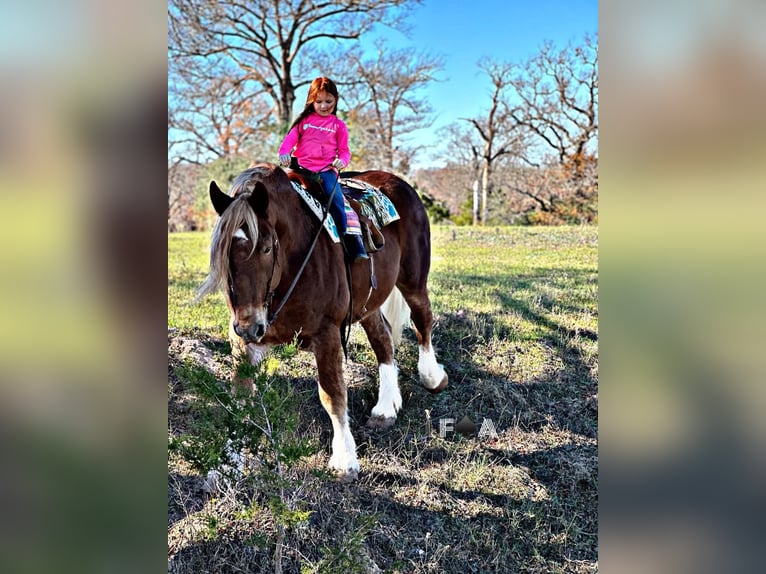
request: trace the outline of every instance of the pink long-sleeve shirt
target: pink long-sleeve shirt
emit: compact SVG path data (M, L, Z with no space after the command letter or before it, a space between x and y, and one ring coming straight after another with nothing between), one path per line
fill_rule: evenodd
M300 165L313 171L325 170L337 157L346 165L350 162L351 155L348 144L348 130L346 124L336 116L332 114L323 117L316 113L312 113L299 124L289 131L279 148L279 155L289 154L294 149L293 155L298 158Z

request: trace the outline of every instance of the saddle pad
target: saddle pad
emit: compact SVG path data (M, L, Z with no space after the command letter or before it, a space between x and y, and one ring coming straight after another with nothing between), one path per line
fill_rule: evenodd
M377 188L360 180L349 178L343 178L340 180L342 188L344 188L344 194L358 201L361 205L362 213L377 225L379 229L392 222L400 219L399 215L390 199Z
M290 180L292 187L304 201L318 220L321 221L324 215L324 206L303 187L296 180ZM362 236L361 227L358 216L344 196L344 205L347 221L347 234ZM328 216L324 222L325 229L334 243L340 242L339 234L333 216Z

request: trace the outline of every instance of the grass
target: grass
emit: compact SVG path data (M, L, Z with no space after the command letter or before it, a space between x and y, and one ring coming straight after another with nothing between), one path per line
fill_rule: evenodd
M222 298L208 297L198 304L193 304L196 291L203 282L208 269L210 233L186 232L170 234L168 241L168 326L186 332L201 331L210 336L226 338L228 315L228 311Z
M313 357L303 352L278 367L278 376L290 379L300 405L299 433L319 441L321 454L303 459L302 507L311 517L286 533L285 572L548 572L597 572L597 509L598 297L597 272L598 232L595 227L473 228L434 227L432 231L432 267L429 286L436 323L433 344L451 379L446 391L435 397L424 391L417 378L417 345L410 330L397 353L404 404L393 429L373 432L364 426L377 394L377 367L360 327L353 330L344 372L349 385L349 411L362 469L358 483L346 485L306 472L326 465L331 435L329 420L317 399ZM205 498L201 490L202 478L177 456L169 455L168 518L169 572L272 572L275 525L267 512L247 506L240 497ZM226 370L231 367L225 333L228 313L221 297L210 297L196 307L186 306L205 274L209 234L188 233L169 235L169 437L178 436L189 425L190 390L184 379L190 345ZM438 435L439 419L465 417L477 423L489 417L499 433L494 441L452 433L443 438Z

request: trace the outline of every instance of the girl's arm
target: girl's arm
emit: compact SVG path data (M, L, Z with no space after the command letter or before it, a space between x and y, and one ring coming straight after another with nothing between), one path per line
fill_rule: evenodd
M281 156L290 154L297 144L299 140L299 136L298 131L299 126L294 126L288 133L285 137L279 148L278 154Z
M344 166L346 166L350 163L351 155L348 144L349 136L347 126L340 118L338 121L338 126L336 130L338 151L338 158L342 161Z

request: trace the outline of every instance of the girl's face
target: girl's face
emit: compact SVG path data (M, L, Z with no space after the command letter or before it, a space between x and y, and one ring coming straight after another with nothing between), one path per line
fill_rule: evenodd
M317 94L314 103L314 109L319 115L324 117L331 114L336 104L336 98L331 94L325 91L320 90Z

